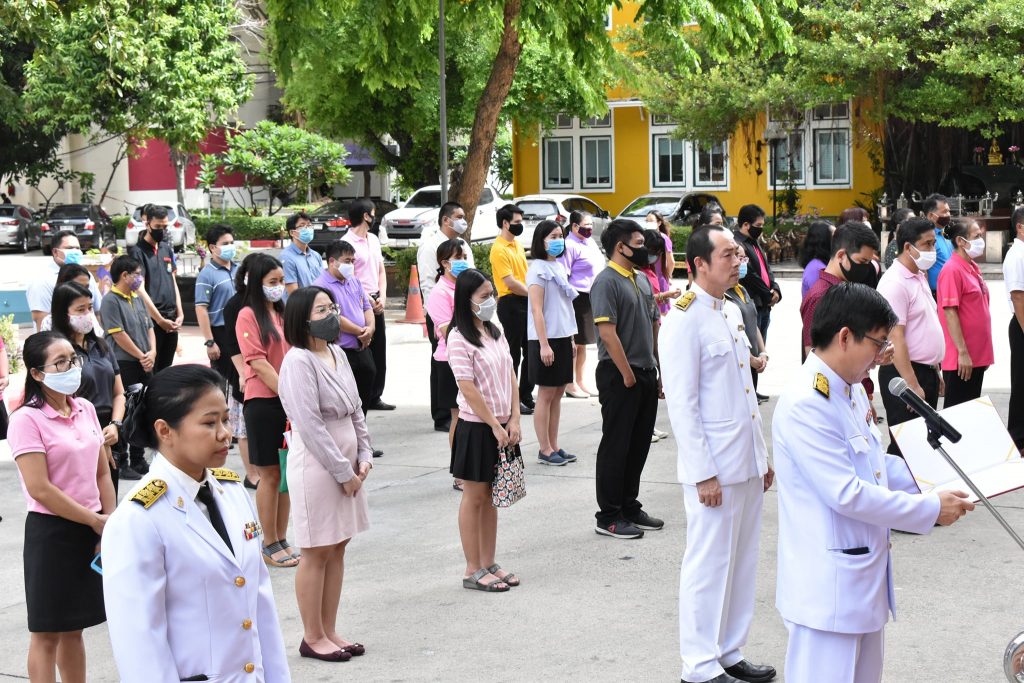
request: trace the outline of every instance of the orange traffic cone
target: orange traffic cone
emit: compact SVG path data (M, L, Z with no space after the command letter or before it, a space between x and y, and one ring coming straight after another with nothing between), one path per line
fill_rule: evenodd
M397 322L405 324L418 324L422 326L424 338L427 336L426 323L422 297L420 292L417 266L413 264L410 269L405 318Z

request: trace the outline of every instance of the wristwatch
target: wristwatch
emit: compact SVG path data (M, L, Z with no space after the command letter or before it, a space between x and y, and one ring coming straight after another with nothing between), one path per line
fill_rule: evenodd
M204 341L204 346L208 348L210 348L216 344L215 340L211 339Z
M112 419L109 424L116 426L119 430L123 427L123 421L121 420L114 420Z

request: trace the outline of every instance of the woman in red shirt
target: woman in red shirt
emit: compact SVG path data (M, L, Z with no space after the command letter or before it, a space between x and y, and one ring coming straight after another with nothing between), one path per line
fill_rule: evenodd
M244 400L243 414L249 441L249 459L259 472L260 482L256 492L256 506L267 544L263 548L264 559L268 564L278 567L295 567L298 563L299 553L289 545L285 537L290 509L289 494L279 492L281 473L278 451L282 443L287 420L278 392L279 372L285 355L290 347L285 338L283 328L284 271L280 262L271 256L259 254L250 261L247 284L242 295L243 307L239 313L236 325L236 336L245 364L243 383Z

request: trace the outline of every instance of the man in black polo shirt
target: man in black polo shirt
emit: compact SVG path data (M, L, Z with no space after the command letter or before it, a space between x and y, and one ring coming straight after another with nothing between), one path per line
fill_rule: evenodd
M178 342L178 333L184 318L176 277L176 263L172 246L164 241L168 221L166 208L158 205L150 205L146 217L147 229L137 244L129 249L128 254L141 263L144 277L145 291L143 298L154 324L156 359L154 373L172 365Z

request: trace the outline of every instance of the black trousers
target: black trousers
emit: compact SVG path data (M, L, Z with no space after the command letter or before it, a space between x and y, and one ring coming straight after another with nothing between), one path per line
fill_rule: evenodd
M975 367L972 371L971 378L966 382L960 379L957 371L943 371L943 378L945 383L944 408L950 407L979 398L982 392L984 374L988 367Z
M1024 332L1015 317L1011 317L1008 333L1011 356L1010 382L1011 386L1007 428L1018 449L1024 447Z
M602 415L602 438L598 448L596 462L596 491L599 510L595 515L599 524L606 525L624 518L628 520L635 517L642 507L638 500L640 480L649 453L658 407L658 386L656 369L633 368L637 384L627 389L619 371L612 361L600 361L597 366L595 375Z
M368 349L372 355L375 369L375 375L369 395L369 401L364 401L364 408L380 401L385 387L387 363L386 356L386 338L385 319L383 314L375 316L375 331Z
M439 372L438 367L440 363L434 359L433 355L438 345L438 339L435 333L434 323L428 313L425 317L428 337L431 348L429 384L430 392L430 412L434 426L442 426L448 423L452 417L450 411L440 406L439 391Z
M517 375L519 384L519 397L521 402L533 407L534 403L532 395L534 387L529 378L528 365L527 338L527 325L528 297L512 294L508 294L498 299L497 314L510 349L513 367Z
M137 361L119 360L120 373L123 385L126 391L134 384L147 384L152 375L143 370L141 363ZM132 445L128 450L129 456L128 464L132 466L140 464L144 462L145 449ZM124 455L126 450L124 446L128 439L124 438L118 444L117 450L119 466L125 461Z
M376 369L371 349L347 349L342 349L347 357L355 379L364 414L368 411L375 385Z
M888 388L889 383L893 378L898 377L899 373L894 364L879 367L878 376L881 396L886 414L887 421L890 427L918 417L915 413L911 412L902 401L891 394ZM911 363L918 382L924 391L926 402L933 408L937 407L939 395L939 373L933 366L917 363ZM890 430L890 444L886 452L901 456L901 452Z
M173 363L178 344L178 331L166 332L158 325L154 324L156 358L155 358L154 373L171 366Z

